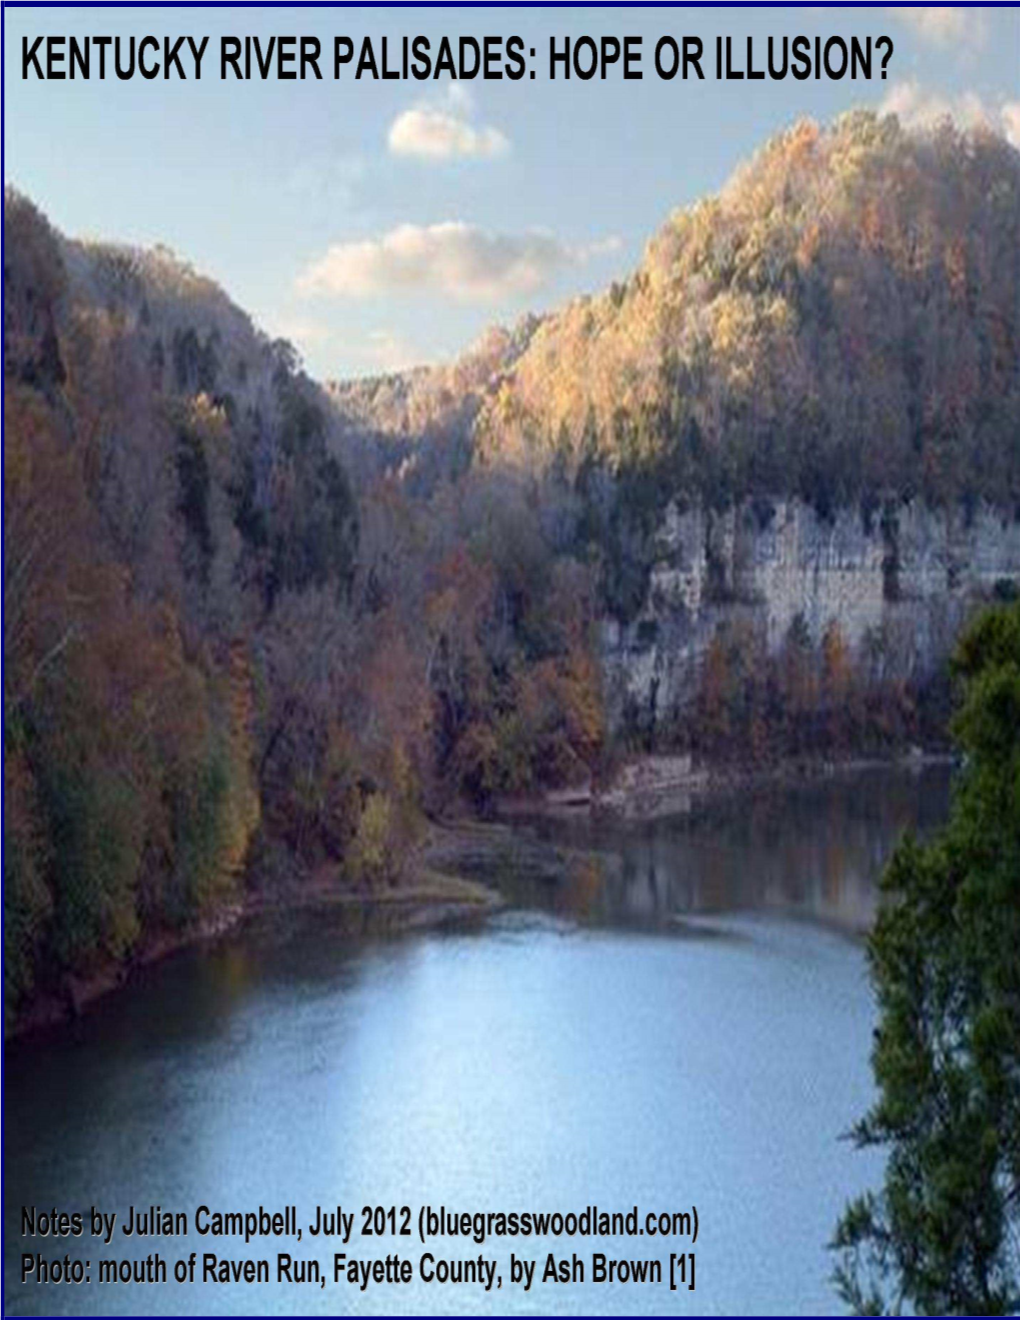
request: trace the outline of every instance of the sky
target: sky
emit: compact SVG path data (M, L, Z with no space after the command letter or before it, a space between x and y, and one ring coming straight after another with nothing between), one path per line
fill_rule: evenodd
M4 9L4 175L68 235L148 246L161 242L221 284L267 333L291 339L315 377L345 377L452 359L487 327L598 289L634 270L649 236L672 211L720 188L737 165L773 134L805 115L824 122L857 105L894 110L911 123L950 114L962 123L988 123L1020 148L1020 8L788 7L778 8L456 9L424 8ZM891 37L886 78L867 81L716 81L706 58L704 81L655 78L651 57L660 35L699 35L711 52L717 35L732 36L740 60L749 36L761 52L767 37L798 34ZM340 35L397 41L402 36L519 35L536 51L534 80L417 81L332 78L333 39ZM48 81L22 76L22 37L68 34L210 38L200 80ZM323 44L323 81L220 81L219 42L226 35L316 34ZM548 80L548 42L585 35L643 35L643 79Z

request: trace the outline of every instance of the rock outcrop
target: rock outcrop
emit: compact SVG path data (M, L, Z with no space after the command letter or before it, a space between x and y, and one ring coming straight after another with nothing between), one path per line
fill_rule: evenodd
M698 689L700 665L718 631L736 623L749 630L764 653L776 654L795 626L817 643L831 624L836 624L856 666L875 678L923 679L943 663L966 616L983 600L1016 591L1020 580L1020 521L1015 512L980 503L976 508L930 509L921 501L891 503L870 513L852 507L825 519L798 500L748 501L721 513L670 504L660 531L645 607L626 627L609 618L602 624L602 653L611 706L616 717L631 703L659 721L684 710Z

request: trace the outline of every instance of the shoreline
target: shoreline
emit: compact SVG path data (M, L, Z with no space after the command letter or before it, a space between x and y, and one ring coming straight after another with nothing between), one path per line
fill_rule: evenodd
M274 912L306 912L343 908L367 914L384 910L398 922L401 931L431 929L483 919L504 906L497 892L478 882L424 866L409 883L374 894L340 889L328 875L274 894L254 893L228 904L181 931L153 933L125 962L107 964L86 975L67 974L59 991L47 990L30 997L5 1040L5 1045L75 1021L99 1001L130 986L135 973L194 947L210 946L261 917Z
M694 768L688 755L639 754L626 759L606 787L496 799L495 820L507 823L539 818L556 819L611 817L640 821L671 814L683 814L720 799L747 791L802 785L873 771L896 769L919 772L931 766L952 766L958 760L950 751L927 751L918 748L888 756L848 756L844 758L786 758L765 765L717 764Z
M606 788L583 793L550 793L498 800L493 821L471 814L444 817L432 823L414 872L408 883L370 894L338 886L336 866L322 867L316 877L269 892L250 892L182 930L154 932L124 962L104 964L87 975L66 974L59 989L50 988L30 996L5 1041L5 1045L74 1021L99 1000L130 985L135 973L184 951L213 944L266 914L345 909L368 916L384 911L401 933L484 920L506 904L497 889L455 871L474 835L513 830L528 820L614 817L636 823L672 814L684 814L736 793L805 784L873 770L896 768L921 770L928 766L953 763L951 754L918 752L892 757L786 760L765 767L718 766L694 770L688 757L642 754L627 759Z

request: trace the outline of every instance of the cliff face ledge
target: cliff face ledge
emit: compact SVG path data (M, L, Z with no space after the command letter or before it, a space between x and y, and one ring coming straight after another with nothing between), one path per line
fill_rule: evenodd
M746 501L719 514L697 505L684 510L670 503L658 533L648 592L641 613L626 626L609 617L602 622L601 650L611 713L616 722L629 705L657 721L683 710L697 694L702 660L719 631L738 624L766 654L780 651L792 627L803 628L815 644L835 622L858 670L878 679L925 677L944 661L968 613L1007 583L1020 584L1020 520L1014 511L981 503L971 508L931 509L921 501L889 503L870 512L848 507L825 519L800 500Z

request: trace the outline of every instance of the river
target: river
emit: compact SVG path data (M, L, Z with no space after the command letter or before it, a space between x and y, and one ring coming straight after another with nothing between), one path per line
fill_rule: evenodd
M859 930L874 908L874 880L901 829L929 830L946 814L946 769L863 771L802 787L765 790L650 823L545 822L519 827L529 864L508 857L493 869L509 905L480 927L395 935L350 930L349 917L275 917L244 928L213 949L193 949L143 971L126 991L95 1004L79 1022L11 1045L5 1051L4 1174L5 1302L8 1313L309 1312L821 1313L837 1309L826 1242L847 1197L879 1179L881 1163L839 1139L871 1098L868 1054L874 1018ZM427 1248L440 1258L496 1260L503 1287L443 1285L420 1278L416 1214L423 1203L458 1210L698 1210L698 1239L660 1244L650 1238L446 1240ZM99 1260L157 1252L169 1263L192 1252L268 1258L275 1276L267 1283L98 1284ZM336 1242L308 1235L316 1210L366 1206L411 1206L416 1236ZM696 1290L591 1281L591 1254L666 1260L668 1250L696 1254ZM195 1233L194 1210L276 1210L295 1204L304 1240L213 1238ZM22 1207L118 1211L113 1247L92 1238L23 1239ZM333 1251L367 1258L397 1251L414 1263L408 1284L333 1285ZM585 1283L510 1284L510 1252L544 1265L547 1249L586 1265ZM89 1261L90 1284L21 1284L21 1251ZM125 1239L119 1230L130 1208L186 1211L190 1236ZM277 1251L318 1258L327 1274L325 1287L275 1281ZM563 861L559 876L531 862L545 848Z

